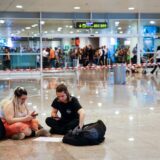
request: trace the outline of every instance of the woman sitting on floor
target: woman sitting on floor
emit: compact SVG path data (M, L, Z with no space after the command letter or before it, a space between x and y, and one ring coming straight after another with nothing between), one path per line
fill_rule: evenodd
M8 100L3 100L1 103L1 118L5 128L6 132L6 137L18 140L24 139L25 137L40 136L50 136L50 133L44 129L43 128L39 123L35 116L38 115L34 112L30 113L25 102L26 102L27 96L27 90L22 87L17 87L14 92L14 96L12 99Z

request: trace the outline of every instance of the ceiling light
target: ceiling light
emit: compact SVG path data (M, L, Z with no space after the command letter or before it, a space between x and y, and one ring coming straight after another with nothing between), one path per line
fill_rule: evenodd
M37 24L32 25L33 28L39 25Z
M154 108L152 107L149 108L150 110L154 110Z
M127 139L129 140L128 141L132 142L136 140L132 137L131 137Z
M121 34L123 34L123 31L118 32Z
M133 116L129 116L129 120L131 121L135 118Z
M21 5L17 5L16 8L22 9L24 7Z
M134 10L136 8L132 7L129 7L128 10Z
M79 6L75 6L74 8L75 10L79 10L81 8Z
M94 32L97 34L98 34L98 31Z
M115 24L115 26L118 26L120 22L118 21L116 21Z
M40 22L42 26L43 25L45 24L45 21L42 21Z
M70 30L70 34L73 34L75 32L71 31Z
M71 26L68 27L73 28L72 24Z
M101 107L102 105L102 103L98 103L98 106Z
M6 22L4 20L0 20L0 23L3 24Z
M115 114L118 115L119 115L120 112L119 111L115 111Z
M24 27L28 30L32 28L30 27Z
M47 32L49 31L44 31L45 34L49 33Z
M62 29L62 27L58 27L57 30L57 31L61 31Z
M58 30L62 30L62 27L58 27Z
M155 21L150 21L150 24L155 24Z

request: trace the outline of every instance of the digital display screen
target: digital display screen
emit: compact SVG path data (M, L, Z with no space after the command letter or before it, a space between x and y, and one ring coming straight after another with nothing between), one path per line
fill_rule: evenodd
M103 29L108 28L108 26L107 22L76 22L75 28L80 29L91 29L89 28L96 29Z

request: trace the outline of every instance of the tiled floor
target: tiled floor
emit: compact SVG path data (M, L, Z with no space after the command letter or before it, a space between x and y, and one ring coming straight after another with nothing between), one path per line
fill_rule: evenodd
M17 86L24 86L29 92L28 104L30 108L36 110L40 113L38 117L43 126L48 129L44 122L45 118L50 115L51 108L50 105L55 96L55 86L61 82L64 82L68 87L71 94L77 96L79 99L86 112L86 123L93 122L99 119L103 120L107 127L106 138L105 142L97 146L81 147L76 147L67 145L60 142L36 142L32 139L28 139L20 141L6 140L0 142L0 160L30 160L34 159L41 160L117 160L160 160L160 124L160 81L159 76L153 76L149 75L143 76L142 74L130 75L127 76L127 85L113 85L113 73L108 73L104 70L88 70L70 74L69 74L56 74L52 76L37 77L30 79L28 77L19 79L20 78L6 79L1 77L0 84L0 100L13 93L13 89ZM53 137L59 137L61 136L53 135Z

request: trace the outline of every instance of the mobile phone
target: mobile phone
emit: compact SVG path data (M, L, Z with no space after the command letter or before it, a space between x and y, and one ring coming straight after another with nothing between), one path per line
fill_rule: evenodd
M37 114L39 113L34 113L34 112L30 115L34 117L39 115Z
M34 114L31 116L38 116L38 113Z

